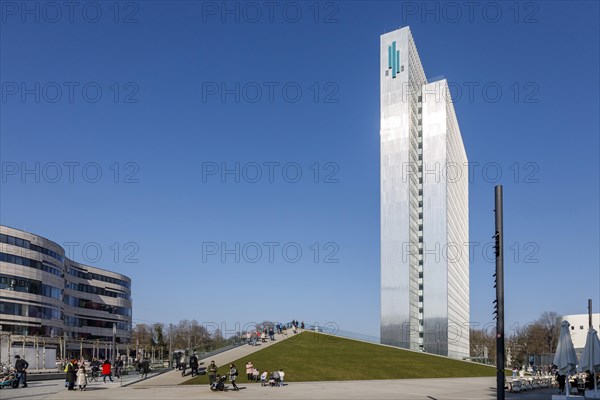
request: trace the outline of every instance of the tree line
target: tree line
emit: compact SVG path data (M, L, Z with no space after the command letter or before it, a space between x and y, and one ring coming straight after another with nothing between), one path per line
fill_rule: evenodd
M519 367L529 364L529 355L540 355L544 354L548 355L555 352L560 334L560 315L555 312L550 312L546 311L535 321L531 323L523 325L507 326L505 332L506 338L505 345L508 361L506 367ZM495 325L489 329L470 329L470 349L471 357L479 361L495 364L496 360L496 330Z
M232 330L222 331L222 327L217 324L201 324L196 320L181 320L175 324L153 323L151 324L139 323L133 327L132 332L131 344L148 349L153 347L158 348L162 347L168 350L170 346L173 351L180 350L194 350L200 352L207 352L230 344L239 342L246 330L250 331L258 329L262 330L265 327L273 327L274 323L267 320L257 324L253 323L245 326L234 326Z

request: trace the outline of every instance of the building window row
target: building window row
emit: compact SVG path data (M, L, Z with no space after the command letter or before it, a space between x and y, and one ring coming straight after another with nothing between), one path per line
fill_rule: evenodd
M65 286L69 289L86 293L90 293L105 296L116 298L122 298L130 301L130 297L128 294L110 290L103 288L80 283L69 282L67 281Z
M63 314L60 310L48 307L47 307L2 301L0 304L0 314L12 315L45 319L56 319L60 320L63 318Z
M119 285L127 288L131 288L131 284L127 281L111 277L99 274L83 271L71 267L66 270L68 274L78 278L89 280L93 279L105 282Z
M121 330L130 331L130 325L124 322L110 321L98 320L94 319L82 318L71 316L64 316L64 323L66 326L81 327L89 327L111 329L113 328L113 324L116 324L117 329Z
M64 295L64 303L71 306L81 308L100 311L105 311L110 314L114 314L132 317L132 312L131 308L113 306L106 304L100 303L85 299L78 298L68 295Z
M44 271L62 277L63 275L62 271L52 267L39 261L23 257L5 253L0 253L0 261L15 264L29 267Z
M56 259L61 262L64 262L64 257L61 255L53 251L43 247L32 244L27 240L19 238L4 234L0 234L0 243L4 243L28 249L47 255Z
M17 321L11 321L15 324L6 324L7 320L3 320L2 327L2 332L10 332L14 334L21 335L30 335L47 336L51 337L60 336L63 334L63 329L59 327L49 326L51 325L37 326L22 325Z
M62 296L62 290L52 286L44 284L40 281L28 279L20 277L5 275L0 275L0 289L10 290L25 293L34 294L61 300Z

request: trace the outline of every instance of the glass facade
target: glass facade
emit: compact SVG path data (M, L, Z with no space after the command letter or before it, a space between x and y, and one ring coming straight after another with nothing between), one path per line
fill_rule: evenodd
M113 324L117 329L117 340L120 344L129 342L131 335L132 308L131 301L131 282L128 277L72 261L64 257L64 249L55 243L37 235L0 225L0 322L2 330L19 334L56 336L64 333L73 338L108 339L112 337Z

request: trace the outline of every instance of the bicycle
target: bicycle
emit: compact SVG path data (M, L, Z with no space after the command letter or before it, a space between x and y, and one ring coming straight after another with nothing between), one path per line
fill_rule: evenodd
M89 374L88 372L87 378L89 382L98 382L99 375L99 371L94 369L93 368Z

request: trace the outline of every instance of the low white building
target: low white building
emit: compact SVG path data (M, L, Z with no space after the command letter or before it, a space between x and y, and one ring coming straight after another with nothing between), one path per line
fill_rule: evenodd
M578 352L584 348L589 325L589 314L577 314L575 315L567 315L559 318L558 323L564 320L568 321L570 324L571 339L575 348ZM592 314L592 322L593 328L600 332L600 313Z

